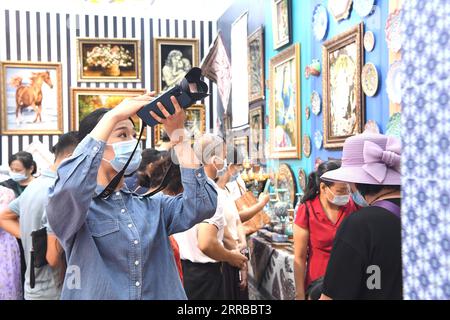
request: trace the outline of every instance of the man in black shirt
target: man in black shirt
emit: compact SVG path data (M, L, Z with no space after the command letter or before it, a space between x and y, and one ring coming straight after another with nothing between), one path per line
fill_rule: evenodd
M400 170L400 143L397 139L378 134L363 134L347 139L344 145L342 164L341 168L324 174L321 178L327 180L349 182L352 186L354 200L363 208L348 217L341 225L337 232L324 281L322 299L402 299L401 229L400 212L401 195L400 190L401 179Z

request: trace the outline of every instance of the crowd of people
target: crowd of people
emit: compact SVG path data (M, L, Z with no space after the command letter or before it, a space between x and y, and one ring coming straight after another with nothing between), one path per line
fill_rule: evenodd
M55 162L36 177L37 167L31 154L21 151L11 156L9 163L10 171L0 184L0 299L52 300L61 299L134 299L249 300L247 271L249 260L246 232L243 224L262 210L269 201L269 196L262 193L255 205L239 210L235 201L241 197L245 184L240 176L243 158L234 150L228 150L223 138L217 135L205 134L193 141L184 128L185 114L173 97L175 113L171 115L159 104L164 119L152 113L153 117L162 124L170 140L165 149L139 149L131 117L154 98L151 93L134 98L126 99L117 108L95 110L81 121L79 131L63 134L53 148ZM362 134L346 140L342 162L332 161L323 163L309 177L308 187L296 213L294 233L296 299L401 299L400 192L400 149L395 139L378 134ZM125 173L111 192L104 192L124 167ZM381 269L381 278L371 276Z

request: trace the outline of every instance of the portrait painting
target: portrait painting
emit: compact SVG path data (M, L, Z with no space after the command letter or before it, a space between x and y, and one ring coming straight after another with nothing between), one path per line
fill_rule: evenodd
M264 158L264 110L264 104L250 110L249 115L249 121L250 139L249 148L250 158L253 160L260 160Z
M363 52L362 45L363 25L361 24L328 41L323 44L323 62L324 66L323 87L324 127L324 148L341 148L346 138L361 133L364 121L364 100L361 85L361 71L363 63Z
M273 35L274 49L278 49L290 43L291 39L291 0L272 0L272 17Z
M15 62L6 61L1 63L0 73L1 83L1 134L9 135L42 134L63 134L63 129L62 82L61 77L61 63Z
M300 99L300 45L296 44L286 49L270 60L270 77L271 81L270 92L270 104L269 108L270 112L270 153L272 158L301 158L301 141L300 136L301 128Z
M71 130L79 130L79 123L89 114L95 110L101 108L105 108L112 109L121 103L124 99L134 97L145 93L145 89L117 89L95 88L72 88L71 91L72 98L71 105ZM136 133L139 134L142 127L142 121L136 114L132 118ZM142 138L146 140L146 131L145 129Z
M155 80L155 90L159 93L165 92L178 85L190 69L199 65L199 39L155 38L154 42Z
M264 99L264 92L265 88L264 83L264 42L263 27L259 27L253 34L248 37L248 73L249 95L249 103Z
M140 41L133 39L109 39L87 38L77 38L77 45L78 71L78 82L139 82L141 78L140 63Z

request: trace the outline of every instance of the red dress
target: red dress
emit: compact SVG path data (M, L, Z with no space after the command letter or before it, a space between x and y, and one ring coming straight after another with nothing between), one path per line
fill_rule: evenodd
M349 215L358 209L354 202L350 199L349 203L340 209L336 223L331 222L324 211L320 200L318 195L315 199L308 201L300 206L296 215L295 224L305 229L309 230L308 255L307 268L305 280L305 291L311 282L325 275L327 266L336 232L343 220ZM308 206L309 216L309 222L306 213L306 206Z

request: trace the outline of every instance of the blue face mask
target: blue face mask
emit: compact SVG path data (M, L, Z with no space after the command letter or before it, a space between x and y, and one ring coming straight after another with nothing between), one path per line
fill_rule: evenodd
M237 180L240 175L240 172L239 171L237 172L230 177L229 182L233 182Z
M10 170L9 174L12 180L15 180L13 181L18 182L26 180L29 177L25 174L27 173L19 172L20 173L11 171Z
M132 153L136 144L136 138L131 140L110 144L113 148L115 156L114 159L110 160L104 159L106 161L110 163L113 168L116 172L120 172L126 164ZM125 171L125 175L129 175L138 170L142 158L141 154L142 152L139 144L126 170Z
M367 202L363 196L361 195L359 191L356 191L352 193L352 198L355 203L359 206L361 207L365 207L369 206Z

